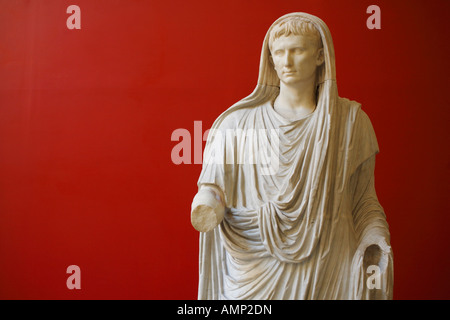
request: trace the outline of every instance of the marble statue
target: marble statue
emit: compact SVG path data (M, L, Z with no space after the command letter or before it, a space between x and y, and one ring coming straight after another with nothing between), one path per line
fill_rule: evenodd
M338 96L333 42L328 28L322 20L307 13L290 13L276 20L266 34L263 45L257 86L252 93L223 112L212 125L204 151L204 162L198 182L199 190L192 201L191 223L200 233L199 278L198 299L392 299L393 283L393 255L390 245L390 236L385 214L378 201L374 186L375 155L380 151L370 119L358 103Z

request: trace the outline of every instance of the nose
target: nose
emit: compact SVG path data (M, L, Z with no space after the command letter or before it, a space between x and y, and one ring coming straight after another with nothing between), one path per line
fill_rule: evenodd
M287 51L284 56L283 62L284 66L291 66L292 64L292 54L288 51Z

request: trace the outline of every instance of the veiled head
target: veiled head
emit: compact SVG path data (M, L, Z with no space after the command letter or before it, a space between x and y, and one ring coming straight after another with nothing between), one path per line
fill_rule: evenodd
M306 13L297 12L284 15L275 21L271 26L266 34L263 45L261 56L259 77L258 78L258 85L265 87L280 87L280 80L274 68L271 53L272 47L277 38L294 35L307 37L319 48L323 49L324 62L317 70L317 75L316 84L319 85L329 80L336 81L335 68L335 63L334 50L331 35L327 26L320 18Z
M270 52L270 58L278 77L283 84L288 85L293 85L307 82L316 84L318 76L318 70L324 62L324 57L323 46L320 33L314 25L306 19L297 16L293 16L273 26L269 33L268 45Z

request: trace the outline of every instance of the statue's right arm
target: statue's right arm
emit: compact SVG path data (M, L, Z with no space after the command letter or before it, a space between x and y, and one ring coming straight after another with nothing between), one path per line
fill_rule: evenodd
M223 193L217 186L207 184L209 185L201 185L198 192L195 196L192 203L191 218L191 223L195 229L201 232L207 232L212 230L222 222L225 211L225 205Z

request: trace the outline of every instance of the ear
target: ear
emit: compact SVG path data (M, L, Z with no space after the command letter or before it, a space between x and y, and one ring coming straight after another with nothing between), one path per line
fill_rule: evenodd
M318 49L316 59L316 65L319 66L323 64L324 62L324 52L323 48L319 48L321 49Z

